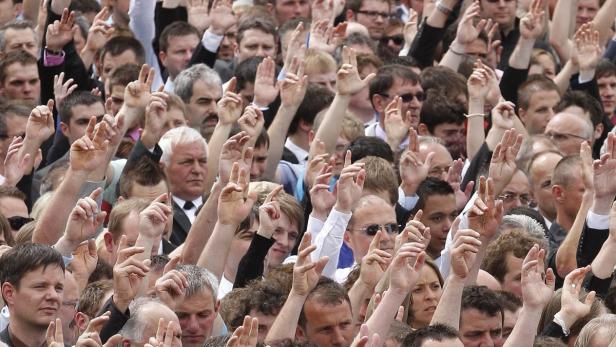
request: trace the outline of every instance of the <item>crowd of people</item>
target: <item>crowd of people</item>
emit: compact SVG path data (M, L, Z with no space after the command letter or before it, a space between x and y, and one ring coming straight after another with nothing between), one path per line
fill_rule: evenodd
M122 0L0 0L0 346L30 347L313 346L616 347L616 285L612 285L616 259L616 0Z

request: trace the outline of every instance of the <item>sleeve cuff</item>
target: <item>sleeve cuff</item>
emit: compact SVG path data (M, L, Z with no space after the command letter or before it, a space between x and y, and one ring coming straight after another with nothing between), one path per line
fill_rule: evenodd
M407 197L401 187L399 187L398 190L398 204L402 206L403 208L407 210L411 210L414 208L417 203L418 199L419 199L417 195L409 196Z
M609 215L600 215L593 212L589 210L587 214L586 223L589 228L593 229L602 230L609 229Z
M65 53L63 50L60 55L53 55L49 54L47 50L43 49L43 65L46 67L52 67L60 65L64 62L65 57Z
M209 29L204 32L204 34L201 43L205 49L211 52L217 52L220 45L224 37L224 36L212 33Z

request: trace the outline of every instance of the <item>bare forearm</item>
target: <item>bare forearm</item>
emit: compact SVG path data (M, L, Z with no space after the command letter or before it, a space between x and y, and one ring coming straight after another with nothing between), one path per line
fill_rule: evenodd
M601 279L605 279L611 276L616 265L616 239L609 237L603 244L599 252L591 264L592 272L594 276Z
M541 318L542 308L530 308L523 305L518 319L513 329L511 334L507 339L504 345L505 347L526 346L533 346L537 331L537 327Z
M295 340L295 333L299 319L306 297L301 295L295 294L292 290L271 327L265 339L266 344L275 341L286 339Z
M599 31L600 35L600 44L603 45L609 38L610 34L610 30L616 16L616 0L607 0L602 6L593 20L595 28Z
M366 299L370 297L373 291L373 288L370 288L364 284L361 280L358 279L351 288L348 293L351 305L351 310L353 313L353 324L362 323L360 320L359 313L363 304Z
M381 302L370 317L366 323L367 324L371 335L376 333L380 336L388 336L389 329L395 318L395 313L403 302L407 294L397 292L390 288L385 294Z
M325 115L323 121L316 134L315 138L324 142L326 151L332 155L334 152L336 141L341 130L343 119L350 102L350 95L342 95L337 93L335 96L333 101Z
M196 264L199 259L201 252L211 236L217 220L217 212L218 200L222 189L222 185L218 183L215 183L211 193L192 225L185 242L182 253L182 262L188 264Z
M264 175L264 179L273 179L279 162L282 157L284 146L284 142L290 125L297 110L297 107L281 106L278 111L272 123L268 129L268 134L270 143L268 157L266 163L266 169Z
M572 226L559 248L556 254L556 269L559 275L564 278L567 274L577 268L577 261L576 257L579 241L586 217L592 201L593 192L588 190L584 194L582 202Z
M555 78L554 81L558 87L560 94L564 94L569 88L571 76L576 73L577 69L570 59L568 60L564 66Z
M456 51L456 53L452 52L451 47L445 54L439 63L440 66L443 66L448 67L455 71L457 71L462 61L463 56L462 56L461 52Z
M485 140L484 117L477 116L473 116L467 119L467 133L466 137L467 149L467 156L469 160L472 160L482 145ZM469 108L468 113L469 115L484 114L484 99L469 99Z
M569 38L572 33L572 29L571 26L572 22L570 18L575 17L577 10L577 0L573 0L569 1L557 1L553 16L553 17L561 20L553 20L550 27L549 42L556 50L562 62L568 60L570 56L570 40Z
M530 62L535 41L534 39L527 39L520 37L510 57L509 62L509 66L513 68L522 70L529 68Z
M225 225L218 223L216 223L212 234L205 246L198 260L197 265L201 267L205 268L214 274L219 281L221 279L224 269L232 240L237 225Z
M444 28L447 20L449 16L439 10L435 7L433 11L430 14L427 19L427 24L435 28ZM441 0L441 5L448 9L453 9L459 0Z
M44 141L40 141L39 139L32 139L27 133L24 139L23 144L19 151L19 156L20 163L22 158L27 154L29 154L31 159L29 167L24 171L27 173L31 172L33 168L34 158L36 158L37 153L39 149Z
M441 297L431 321L429 325L442 324L448 325L459 331L459 323L462 297L462 293L464 286L464 280L451 275L447 280Z
M32 22L36 22L38 15L39 4L40 0L24 0L23 3L22 11L24 19L28 20Z
M216 126L208 145L208 158L207 165L208 171L204 187L204 193L209 191L212 187L216 179L216 177L219 171L219 166L221 150L220 150L228 139L232 126L231 124L226 124L218 123Z

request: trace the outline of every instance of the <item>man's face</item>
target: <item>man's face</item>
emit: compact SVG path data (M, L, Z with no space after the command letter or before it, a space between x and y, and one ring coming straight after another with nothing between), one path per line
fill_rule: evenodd
M32 64L24 65L20 63L15 63L5 67L5 78L0 89L0 94L11 100L23 101L30 105L35 105L39 103L40 97L40 82L37 64Z
M73 320L77 311L77 306L79 298L79 293L76 280L70 272L66 271L65 274L64 289L62 299L62 304L58 313L59 318L61 318L65 344L73 345L76 341L76 325Z
M576 20L576 31L581 25L593 20L597 13L600 7L599 4L599 0L579 0L577 7Z
M260 312L253 309L249 312L250 316L258 319L258 336L257 341L262 342L264 341L273 323L277 316L271 315L267 315L261 312Z
M336 142L335 150L334 154L335 162L332 172L335 176L339 176L341 172L344 167L344 161L346 153L346 150L351 142L341 134L337 139Z
M385 33L381 38L380 43L381 47L385 46L389 51L395 55L398 55L404 43L404 38L402 30L402 26L390 26L386 28Z
M187 105L188 114L187 115L186 120L189 126L195 129L200 130L202 135L207 139L210 138L218 121L217 111L217 107L216 103L222 98L222 87L209 85L201 80L197 80L193 85L193 93Z
M490 316L473 308L469 308L461 311L460 324L460 337L465 347L473 347L490 346L501 347L502 321L502 315L499 313L494 316Z
M156 336L157 330L159 323L159 319L162 318L164 327L168 326L169 322L172 322L173 338L171 345L173 347L182 347L182 330L177 316L167 307L161 304L152 303L143 308L141 314L147 321L142 331L143 341L139 342L130 342L128 346L135 347L143 347L150 337ZM127 344L122 344L122 346L127 346Z
M183 126L188 126L186 121L184 112L180 108L171 107L166 113L166 121L162 129L163 134L167 132L168 130Z
M4 115L6 124L6 134L0 134L0 160L4 162L10 144L15 136L21 136L23 140L25 136L26 125L28 118L24 117L10 115L6 114L8 115Z
M267 254L267 263L269 267L274 267L281 264L290 254L296 243L299 233L297 223L289 218L283 211L281 214L278 226L274 232L273 239L276 241Z
M529 103L528 110L521 110L520 117L529 133L529 135L541 134L545 129L549 121L554 115L554 108L560 100L560 97L557 91L538 91L531 96Z
M516 0L481 0L482 15L485 19L490 18L497 23L503 28L513 28L515 16L516 12Z
M355 20L366 27L368 30L372 39L377 40L383 36L390 14L390 7L388 2L376 0L364 0L359 10L354 15Z
M0 26L4 25L17 17L20 12L21 8L21 4L14 3L14 0L0 0Z
M386 96L382 95L374 95L373 100L375 103L376 110L380 115L380 124L384 129L384 111L386 106L393 100L394 96L400 96L404 99L413 98L407 102L403 100L402 103L402 114L405 115L409 110L411 115L411 126L416 130L419 123L419 118L423 101L420 101L417 96L411 97L414 95L420 95L423 100L423 90L420 84L412 84L412 82L404 80L398 77L394 77L394 82L391 88L387 91Z
M559 114L552 119L547 125L545 129L545 135L551 138L558 148L561 153L566 156L575 155L579 155L582 142L591 140L585 137L584 130L585 125L583 120L578 116L570 114Z
M502 290L510 292L514 294L519 297L522 297L521 280L521 272L523 259L516 257L512 252L508 252L505 257L505 263L507 271L504 276L501 284Z
M66 123L61 123L61 129L63 133L68 139L70 144L74 143L77 140L85 135L88 123L91 117L94 116L98 119L103 117L105 113L104 105L100 102L97 102L91 105L76 105L71 108L72 116L67 127Z
M330 72L319 74L312 74L308 76L308 82L318 84L328 89L335 94L336 90L336 71L330 71Z
M437 179L446 180L448 172L450 168L453 163L452 157L448 150L442 145L435 143L421 143L419 146L419 154L421 159L425 161L426 157L430 152L434 153L432 160L432 164L429 169L428 173L428 177L439 178Z
M427 253L433 258L438 258L445 245L448 233L453 221L457 215L455 196L451 194L449 195L432 195L427 197L425 202L422 216L420 221L426 226L430 228L431 238L430 242L427 248Z
M515 312L504 309L504 321L502 335L501 344L505 344L504 343L510 335L519 317L519 316L521 309L519 309Z
M225 34L218 51L217 56L218 59L226 61L231 61L233 58L236 50L237 44L237 24L235 24L230 28L229 28Z
M216 301L209 289L204 288L199 292L181 301L176 307L176 311L182 331L182 343L184 347L199 347L203 346L205 340L211 336L213 323L216 317L217 312Z
M35 326L39 329L45 329L51 321L55 320L58 316L62 303L65 275L63 270L58 266L52 264L45 267L42 266L32 271L26 273L19 282L17 287L5 282L2 287L2 291L10 310L11 320L19 321L23 325Z
M129 49L116 56L112 56L112 55L108 53L104 55L103 59L103 63L101 77L101 81L105 82L113 72L117 68L124 65L129 64L133 64L137 61L137 57L133 51Z
M110 95L111 99L111 108L112 116L115 116L123 105L124 99L125 86L121 85L112 85L108 88L110 89L107 95Z
M581 168L578 170L574 170L571 173L566 186L561 186L564 190L564 198L562 203L564 212L572 221L574 219L581 205L583 193L585 191L582 179Z
M262 145L262 146L254 148L253 154L253 158L250 171L250 179L252 182L261 180L261 178L266 169L266 163L268 154L268 150L267 145Z
M552 182L551 182L553 171L557 164L563 157L555 153L547 153L535 159L529 172L532 184L532 190L534 200L537 204L540 213L545 217L552 221L556 218L556 208L554 204L554 199L552 195Z
M303 308L307 322L302 330L305 339L315 344L319 347L327 347L331 346L338 347L347 347L351 345L355 334L355 330L352 323L352 315L349 303L345 301L338 304L321 304L315 299L310 299L305 303Z
M290 20L298 18L310 18L310 2L306 0L275 0L275 10L278 23L281 25Z
M36 58L38 55L38 42L36 38L33 30L28 28L22 29L18 29L10 28L5 31L5 44L4 53L7 53L20 50L20 49L26 51Z
M204 184L205 177L207 173L207 154L203 145L197 141L192 143L175 145L169 165L165 167L165 173L168 178L171 191L173 195L185 200L194 200L203 194Z
M488 50L487 43L484 41L480 39L475 39L469 44L467 46L465 55L472 57L476 59L486 59L488 54Z
M394 241L396 235L389 234L382 226L389 224L397 224L395 212L394 208L382 200L375 200L375 202L356 208L353 217L345 234L345 240L353 251L354 257L357 263L360 263L362 258L368 253L369 247L374 235L367 235L366 228L372 225L381 225L381 242L379 248L386 251L391 254L393 253Z
M27 218L29 216L27 207L24 201L20 199L12 197L4 197L0 199L0 213L7 218L15 217L15 216ZM14 237L17 234L18 230L11 229Z
M541 74L553 80L555 77L556 72L556 68L554 60L552 60L548 53L537 56L537 64L530 66L529 74Z
M445 146L453 158L466 158L466 131L463 123L458 124L454 123L442 123L434 127L433 134L436 138L437 137L444 141Z
M599 89L601 100L603 107L605 115L609 117L613 115L616 107L616 75L612 75L599 78L597 82Z
M503 209L505 213L515 207L528 206L530 201L530 188L527 176L519 169L513 176L510 182L505 187L499 198L503 201Z
M247 29L243 34L242 41L238 43L237 62L238 64L247 59L253 57L271 57L275 60L276 50L276 44L274 36L258 29Z
M182 36L172 36L168 38L168 46L166 51L160 51L160 56L162 64L167 70L171 78L175 78L179 73L187 67L191 59L193 53L200 41L198 36L193 34Z

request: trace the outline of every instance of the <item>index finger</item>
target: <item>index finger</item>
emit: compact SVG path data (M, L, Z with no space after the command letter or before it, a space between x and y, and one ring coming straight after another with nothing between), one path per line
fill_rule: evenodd
M87 332L93 333L94 332L99 333L101 330L104 324L109 320L111 312L109 310L102 315L95 318L90 321L87 326L86 331Z
M275 200L278 194L279 194L283 187L282 185L278 185L269 193L268 194L265 200L265 203L270 202Z

